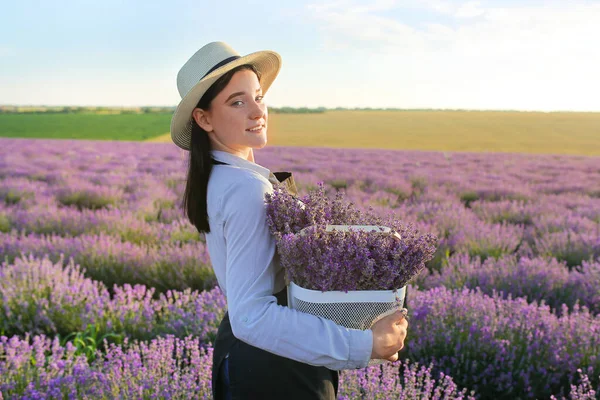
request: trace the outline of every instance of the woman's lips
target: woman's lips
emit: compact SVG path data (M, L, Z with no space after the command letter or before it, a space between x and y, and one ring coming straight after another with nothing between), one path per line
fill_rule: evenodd
M249 129L245 130L253 133L258 133L262 132L263 128L264 130L264 125L263 125L259 128Z

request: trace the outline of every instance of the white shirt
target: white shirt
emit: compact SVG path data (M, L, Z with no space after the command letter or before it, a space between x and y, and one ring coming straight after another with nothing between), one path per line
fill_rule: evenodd
M371 330L348 329L329 320L279 305L274 295L285 288L284 271L278 261L275 238L270 233L266 218L265 194L273 192L269 169L227 152L212 150L213 158L231 165L213 165L207 189L207 206L211 233L206 234L206 242L211 261L219 286L226 296L231 326L235 337L251 345L284 357L315 366L324 366L333 370L366 368L372 352L373 338Z

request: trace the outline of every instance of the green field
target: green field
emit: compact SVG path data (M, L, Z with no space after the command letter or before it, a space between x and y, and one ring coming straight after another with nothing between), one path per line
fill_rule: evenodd
M23 114L0 114L0 137L83 139L121 140L143 140L163 134L169 130L171 113L127 114L97 114L93 113L83 114L21 113Z
M488 152L509 152L600 155L600 113L481 111L359 111L354 110L307 114L269 114L269 144L284 146L314 146L333 147ZM104 115L88 114L0 114L0 136L11 137L170 141L168 133L171 115L166 113Z

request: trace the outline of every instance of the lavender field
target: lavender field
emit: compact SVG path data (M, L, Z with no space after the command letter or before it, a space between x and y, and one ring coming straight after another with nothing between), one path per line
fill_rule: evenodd
M439 238L437 254L409 289L410 326L404 360L341 374L340 399L600 399L600 158L580 156L272 147L255 152L256 161L274 171L293 171L301 196L322 181L330 192L342 191L360 208L372 207L378 214L394 213L399 219ZM0 399L129 398L210 398L211 346L227 305L212 272L203 237L184 219L179 208L186 168L184 154L173 144L130 142L0 139Z

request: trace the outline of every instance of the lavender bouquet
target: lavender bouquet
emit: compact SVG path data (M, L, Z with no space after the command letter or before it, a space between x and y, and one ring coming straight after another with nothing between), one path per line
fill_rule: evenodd
M323 184L319 183L317 189L298 199L287 191L283 185L275 185L273 193L266 195L267 218L270 229L276 240L281 263L286 272L286 279L306 289L325 291L344 291L393 290L404 287L409 281L425 268L425 262L433 258L437 238L431 234L420 235L411 224L403 225L392 216L382 217L375 215L372 209L362 211L356 208L353 203L346 201L342 192L337 192L333 200L325 194ZM328 231L328 225L369 225L390 227L396 235L353 230L350 226L349 231Z

